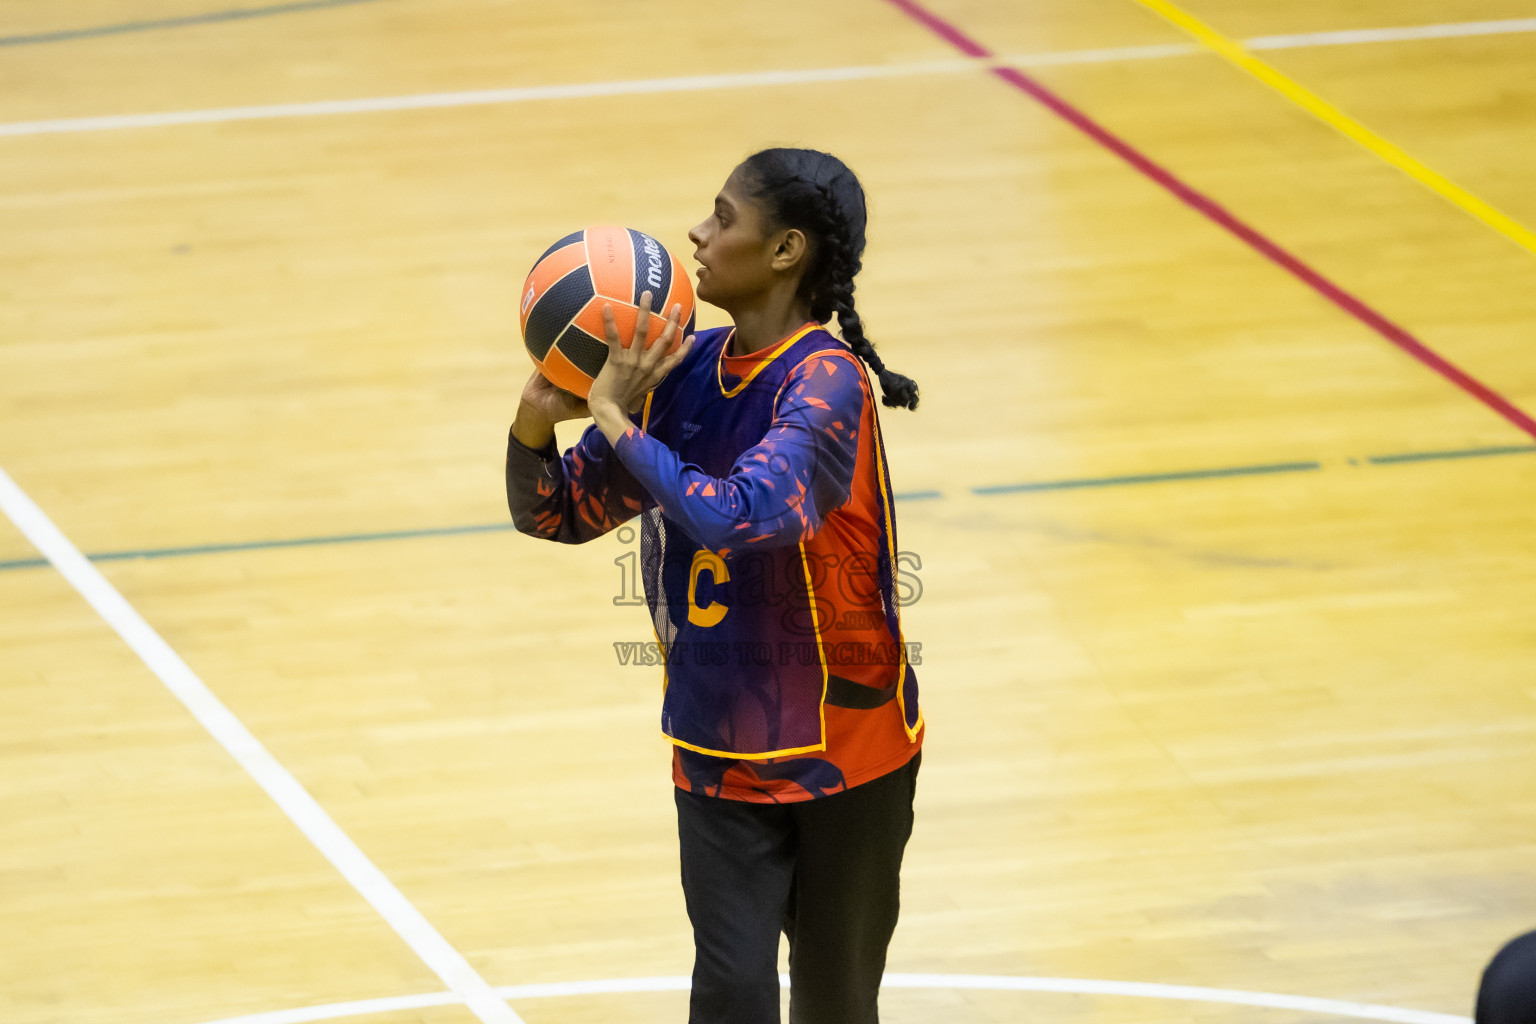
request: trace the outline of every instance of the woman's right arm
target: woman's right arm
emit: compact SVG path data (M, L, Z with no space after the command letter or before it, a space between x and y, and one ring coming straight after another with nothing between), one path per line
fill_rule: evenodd
M507 498L514 525L523 534L564 543L583 543L607 532L654 504L632 474L624 467L601 432L590 426L575 445L562 457L554 444L554 422L589 416L585 401L554 386L536 370L526 386L509 435L506 468Z

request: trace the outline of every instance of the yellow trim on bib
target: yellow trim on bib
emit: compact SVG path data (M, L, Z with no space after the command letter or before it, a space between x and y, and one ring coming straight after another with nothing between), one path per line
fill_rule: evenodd
M829 683L829 672L817 614L813 583L810 573L803 541L798 546L807 584L807 591L811 609L813 629L816 639L818 656L823 678L822 690L818 705L820 740L818 744L761 753L746 753L716 750L700 746L675 738L663 731L662 735L672 744L697 753L730 759L745 760L763 760L823 751L827 749L826 734L825 709Z
M829 683L829 670L819 626L819 618L812 580L805 551L805 544L802 540L797 546L800 552L803 569L806 577L807 591L812 616L811 620L817 644L818 659L822 670L823 686L818 708L821 741L819 749L826 749L825 707Z
M893 605L897 600L896 576L898 564L894 547L894 530L891 518L891 500L887 486L887 479L883 456L883 446L877 413L872 403L871 408L871 419L874 429L874 449L877 467L877 476L880 484L886 529L888 555L892 573L892 593ZM900 653L898 668L896 697L901 713L901 721L910 743L915 742L924 725L923 711L920 707L916 725L908 728L905 701L905 678L907 663L904 635L901 629L899 604L896 604L897 637ZM872 390L867 393L872 402L873 396Z
M822 751L826 750L825 739L818 745L787 749L759 754L745 754L727 751L720 751L694 745L674 738L663 732L662 736L674 745L697 753L729 759L750 761L792 756Z
M735 333L734 327L726 338L717 357L717 383L723 396L729 398L738 394L749 385L757 375L792 345L810 332L821 328L821 324L813 321L807 324L778 344L769 355L760 360L738 384L729 390L723 384L723 362L726 352Z

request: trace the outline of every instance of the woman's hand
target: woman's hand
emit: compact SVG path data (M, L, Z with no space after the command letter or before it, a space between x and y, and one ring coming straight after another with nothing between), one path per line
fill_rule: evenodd
M526 383L522 393L522 402L532 407L552 424L566 420L586 418L591 415L587 401L553 384L537 368Z
M513 435L526 446L535 450L542 450L554 437L553 425L560 421L585 418L591 415L587 402L575 395L556 386L545 377L540 370L536 369L524 387L513 425Z
M593 383L587 403L595 422L613 444L630 427L629 412L639 409L644 399L690 351L695 337L688 336L671 355L667 354L680 331L681 305L676 305L669 311L661 334L653 341L646 340L650 325L651 292L642 294L636 328L628 346L621 339L611 306L604 305L603 315L609 351L606 361Z

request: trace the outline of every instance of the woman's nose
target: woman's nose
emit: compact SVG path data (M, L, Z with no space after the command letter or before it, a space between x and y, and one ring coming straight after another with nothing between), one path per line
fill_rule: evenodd
M688 233L689 240L697 247L702 247L704 243L702 232L703 223L692 228Z

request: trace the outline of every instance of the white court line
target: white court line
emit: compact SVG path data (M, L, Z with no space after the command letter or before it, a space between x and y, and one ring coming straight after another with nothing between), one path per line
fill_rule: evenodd
M1034 68L1148 60L1204 53L1206 48L1197 44L1164 44L1025 54L999 55L991 62L980 65L987 67L1009 66L1023 68Z
M63 534L0 467L0 508L27 538L42 553L268 795L452 992L451 1001L464 1003L485 1024L523 1024L509 1007L350 839L301 785L217 698L176 653Z
M310 1022L367 1016L446 1005L461 1005L464 1001L450 991L393 997L386 997L259 1013L221 1020L216 1024L306 1024Z
M1098 995L1199 1002L1289 1010L1401 1024L1470 1024L1469 1017L1309 997L1189 986L1102 980L996 976L892 973L884 975L884 989L957 989ZM271 1012L205 1022L209 1024L301 1024L358 1015L451 1004L457 1000L445 993L396 997ZM669 976L499 987L495 994L507 999L555 998L603 994L628 994L689 990L691 980L685 976ZM788 986L788 976L780 975L781 985Z
M1243 41L1245 48L1252 50L1265 50L1374 43L1526 33L1536 32L1536 18L1439 24L1377 29L1368 29L1254 37Z
M697 91L955 73L986 67L985 63L966 58L930 62L627 80L443 93L436 93L257 106L10 123L0 124L0 137L152 127L248 120L519 103L534 101Z
M1169 44L999 56L993 62L975 59L628 80L209 109L0 123L0 138L271 119L517 103L537 101L728 89L963 73L1002 65L1018 67L1050 67L1154 59L1202 53L1204 48L1189 44ZM1255 37L1243 42L1248 48L1267 50L1536 32L1536 18Z
M1404 1024L1470 1024L1470 1018L1455 1015L1302 996L1166 984L1080 979L1027 978L961 975L892 974L885 977L883 985L894 988L933 988L1046 992L1119 996L1238 1005L1298 1011Z

